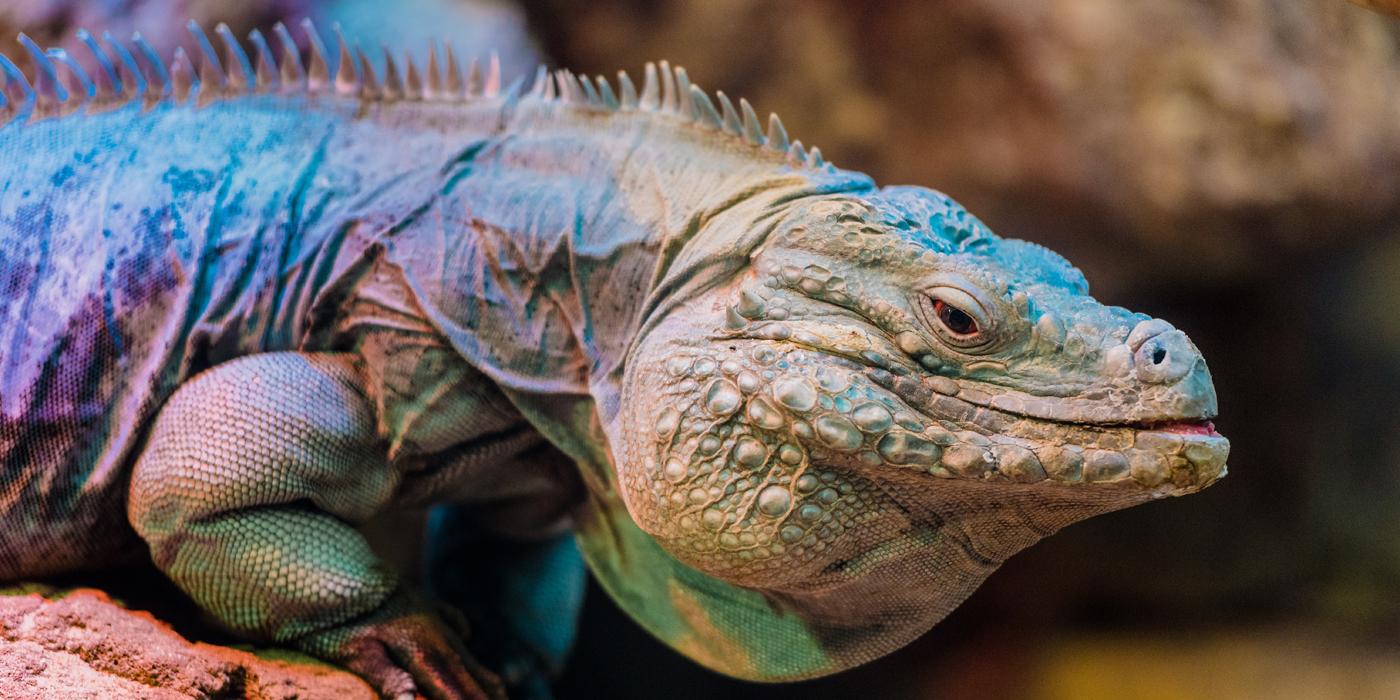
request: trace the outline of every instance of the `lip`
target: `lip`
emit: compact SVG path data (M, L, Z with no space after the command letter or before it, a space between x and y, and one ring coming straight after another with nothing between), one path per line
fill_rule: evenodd
M1069 415L1053 410L1050 402L1042 397L1016 396L1010 393L993 394L987 391L942 379L944 387L936 384L941 378L916 378L896 375L881 369L867 370L866 375L877 385L898 395L909 405L927 409L938 403L950 409L941 413L956 415L969 409L983 412L983 416L1000 416L1013 421L1029 421L1046 426L1058 426L1066 429L1090 431L1101 434L1122 431L1137 433L1167 433L1186 439L1222 438L1213 425L1214 415L1152 417L1145 420L1123 420L1114 415L1112 406L1102 406L1101 415ZM1015 399L1009 402L1002 399L1009 396Z
M1097 422L1056 420L1004 410L993 401L971 401L968 391L939 392L924 381L876 370L866 372L872 382L893 393L914 410L936 420L953 420L983 431L1025 440L1072 445L1084 455L1096 454L1117 478L1092 479L1093 483L1135 483L1158 496L1177 495L1194 492L1211 484L1225 474L1229 441L1215 430L1212 416L1186 416L1134 421L1113 421ZM1081 476L1062 483L1081 483ZM1117 454L1117 458L1101 456L1108 453Z
M1191 436L1223 437L1217 431L1212 421L1208 420L1181 420L1157 422L1131 426L1139 430Z

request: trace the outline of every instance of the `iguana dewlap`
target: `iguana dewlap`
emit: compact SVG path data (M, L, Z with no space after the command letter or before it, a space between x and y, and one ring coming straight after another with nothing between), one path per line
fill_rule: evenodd
M764 130L750 108L692 86L683 70L648 65L643 85L540 71L532 89L499 89L495 70L461 72L452 58L403 71L342 46L335 71L317 35L305 68L282 31L282 59L256 34L251 61L224 28L221 55L196 28L199 59L161 62L139 41L92 40L95 71L31 45L32 79L1 58L0 213L0 580L33 577L140 556L145 551L197 603L233 630L340 660L386 693L467 697L495 687L490 674L459 661L451 638L414 607L352 526L394 506L440 502L477 503L514 537L538 537L572 521L589 567L625 611L674 648L712 669L744 678L782 681L831 673L889 653L931 628L1009 556L1069 523L1103 512L1204 488L1222 475L1229 444L1210 427L1217 401L1204 360L1186 335L1162 321L1096 302L1077 269L1038 245L998 238L948 197L924 188L878 187L864 175L835 168L787 136L775 116Z

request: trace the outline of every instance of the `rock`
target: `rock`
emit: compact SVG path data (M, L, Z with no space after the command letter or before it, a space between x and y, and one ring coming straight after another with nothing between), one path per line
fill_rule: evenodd
M9 700L85 700L97 697L175 700L190 698L246 698L256 700L375 700L375 693L357 676L292 652L276 651L255 653L187 640L147 613L125 609L99 590L77 589L63 593L10 591L0 592L0 696Z

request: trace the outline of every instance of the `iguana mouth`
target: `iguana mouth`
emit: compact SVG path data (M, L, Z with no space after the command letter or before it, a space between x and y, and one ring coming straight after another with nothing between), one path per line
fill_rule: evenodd
M1215 429L1211 417L1169 417L1121 421L1064 420L1028 412L1009 410L1020 406L999 405L988 396L925 377L898 376L883 370L866 370L865 375L875 383L898 396L907 406L951 429L954 423L988 435L1027 441L1044 446L1036 453L1050 481L1065 483L1114 483L1133 482L1165 495L1201 489L1223 475L1229 443ZM1056 460L1048 456L1070 444L1083 459L1082 463L1076 458L1060 459L1061 463L1073 465L1064 469L1051 468Z
M1136 432L1151 432L1168 433L1182 436L1223 437L1217 430L1212 418L1199 419L1195 418L1169 419L1147 421L1101 422L1070 421L1050 419L1031 415L1009 414L1049 424L1079 428L1102 429L1124 429Z
M1128 426L1138 430L1171 433L1183 435L1195 435L1215 437L1222 437L1217 431L1212 420L1179 420L1175 421L1168 421L1133 424Z

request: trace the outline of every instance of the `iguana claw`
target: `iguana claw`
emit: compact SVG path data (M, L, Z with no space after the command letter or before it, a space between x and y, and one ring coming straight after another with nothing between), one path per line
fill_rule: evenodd
M383 697L409 700L421 696L435 700L505 700L503 685L497 676L477 663L452 632L436 619L399 595L369 618L309 636L298 643L303 649L339 663L362 677Z

